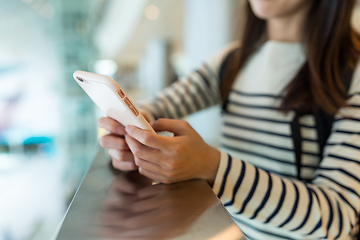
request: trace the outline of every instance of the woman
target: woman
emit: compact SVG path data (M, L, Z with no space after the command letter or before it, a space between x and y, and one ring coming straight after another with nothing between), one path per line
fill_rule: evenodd
M143 107L142 111L147 117L156 131L169 131L175 134L173 138L156 135L131 126L125 128L109 118L99 119L99 125L109 130L111 134L103 137L100 142L103 147L108 148L114 167L123 170L135 170L152 179L166 183L171 183L195 178L206 179L248 238L255 239L350 239L357 222L360 204L360 95L360 64L356 67L360 54L360 39L350 25L351 12L355 4L355 0L249 0L248 14L244 35L239 44L233 44L212 58L186 79L181 79L165 90ZM220 103L226 103L225 107L220 151L206 144L196 132L184 121L158 118L179 118L196 111ZM336 117L329 138L321 133L317 136L316 116L323 112ZM297 118L301 145L295 144L292 124ZM354 73L349 91L345 81L350 71ZM328 138L324 148L317 143L320 138ZM300 152L295 151L296 146L301 148Z

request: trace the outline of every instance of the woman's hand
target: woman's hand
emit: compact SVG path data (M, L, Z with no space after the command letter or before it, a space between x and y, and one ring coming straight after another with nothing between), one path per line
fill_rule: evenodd
M139 172L149 178L165 183L170 183L194 179L205 179L211 186L214 182L218 167L220 158L220 152L216 149L206 144L203 140L187 122L178 120L164 119L160 119L151 124L156 132L167 131L174 133L175 137L167 137L158 135L141 129L134 126L126 126L126 131L125 140L134 155L135 164L139 167Z
M100 145L103 147L108 149L108 153L112 160L113 167L120 170L125 171L134 171L138 169L134 161L134 157L127 144L125 141L124 136L126 134L124 126L115 120L108 117L104 117L98 120L98 126L103 128L110 132L108 135L103 136L100 140ZM145 119L149 122L149 116L145 113L141 112Z
M104 117L98 120L98 126L104 128L110 132L108 135L103 136L100 140L100 145L105 148L108 148L108 153L112 160L113 167L120 170L125 171L133 171L138 169L138 167L134 161L134 157L127 144L125 141L124 135L126 134L124 126L119 123L115 120L108 117Z

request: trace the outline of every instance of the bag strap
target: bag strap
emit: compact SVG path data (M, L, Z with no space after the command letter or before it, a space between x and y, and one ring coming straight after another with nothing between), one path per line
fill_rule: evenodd
M301 172L301 160L302 146L301 148L302 140L301 129L299 121L300 116L298 112L296 111L295 110L295 115L291 123L290 122L290 126L292 134L292 139L294 148L294 152L296 160L297 174L299 180L300 180Z
M316 129L318 138L319 150L319 156L321 162L324 150L327 140L330 136L334 119L335 117L322 110L318 110L314 115L316 125ZM302 140L300 125L299 121L300 115L295 110L295 114L294 118L290 124L292 133L292 137L294 149L295 159L296 157L297 175L298 179L301 180L301 168ZM344 85L347 93L350 88L351 82L354 72L353 70L349 69L345 75L345 80Z
M220 81L219 82L219 86L222 86L222 83L223 85L225 80L226 82L225 75L229 67L231 62L233 61L233 56L234 58L235 54L238 49L239 48L236 48L234 49L228 53L228 54L225 58L220 67L219 73L219 77ZM222 111L225 112L226 112L227 106L229 101L226 99L227 100L222 103Z

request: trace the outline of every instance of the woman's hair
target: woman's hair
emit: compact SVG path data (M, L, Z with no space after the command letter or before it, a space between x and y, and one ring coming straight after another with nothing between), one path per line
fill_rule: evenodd
M350 69L354 69L357 61L360 55L360 35L351 27L351 18L355 0L317 0L312 2L312 5L307 16L302 29L302 42L305 48L305 53L307 60L301 68L298 73L284 90L280 110L286 113L293 109L303 113L310 113L320 109L325 111L330 114L335 115L339 108L346 105L347 94L344 84L345 73ZM266 21L257 18L252 11L248 2L247 7L247 17L240 47L231 56L231 64L227 69L224 75L224 80L221 84L220 88L221 96L223 103L227 99L237 75L244 66L249 58L266 39Z

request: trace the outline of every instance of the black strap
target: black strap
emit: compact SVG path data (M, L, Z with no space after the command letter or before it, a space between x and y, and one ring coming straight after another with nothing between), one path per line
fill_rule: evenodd
M319 147L320 153L319 152L320 161L322 160L323 156L324 149L327 141L331 133L332 127L334 120L334 116L331 115L322 110L319 110L315 115L316 127L318 138ZM344 84L345 90L347 94L348 94L353 76L354 72L352 69L348 68L345 74L344 79L345 79Z
M330 136L333 123L335 117L331 115L322 110L318 110L314 115L315 120L316 124L316 129L318 138L319 150L319 156L321 162L324 150L327 140ZM293 120L290 125L291 125L292 137L294 148L294 152L296 160L297 172L297 176L300 181L301 179L301 169L302 139L300 125L299 121L300 115L295 110L295 115ZM354 71L350 69L346 72L345 77L344 86L347 93L349 91Z
M294 150L296 160L297 174L299 180L301 180L301 150L302 138L300 125L299 121L299 117L300 117L297 111L295 111L295 115L291 123L290 124L292 134L292 138L293 142Z
M322 160L323 156L324 149L327 141L331 133L332 126L333 124L334 118L335 117L328 114L322 110L320 110L314 114L315 121L318 140L319 150L319 155L320 161Z
M231 62L232 62L234 57L235 57L235 54L238 49L238 48L233 49L235 50L230 51L228 55L225 58L220 67L219 74L219 80L220 78L219 86L220 86L226 81L225 76L226 72L227 72ZM222 108L223 112L226 112L227 106L229 101L226 99L227 100L222 103Z

